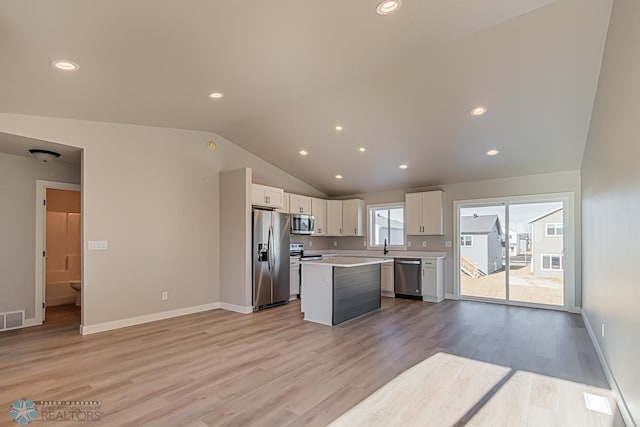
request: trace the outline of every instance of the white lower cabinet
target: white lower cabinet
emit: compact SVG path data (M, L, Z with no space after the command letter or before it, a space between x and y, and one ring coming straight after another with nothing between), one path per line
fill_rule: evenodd
M385 263L381 265L381 289L382 295L387 296L394 296L394 263Z
M444 298L444 283L443 264L444 258L438 257L440 258L425 258L422 262L422 279L423 301L434 302L441 302Z
M290 300L296 300L300 292L300 264L298 259L290 259Z

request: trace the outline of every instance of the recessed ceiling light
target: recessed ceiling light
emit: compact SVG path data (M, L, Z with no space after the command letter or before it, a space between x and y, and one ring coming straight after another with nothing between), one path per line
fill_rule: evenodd
M400 164L399 167L401 169L407 169L408 167L408 165L406 164Z
M379 15L387 15L396 12L402 5L402 0L384 0L378 4L376 10Z
M210 141L208 144L208 148L212 151L215 151L217 147L217 145L214 141Z
M301 150L300 152L299 150L299 154L302 156L307 156L308 154L309 153L305 150Z
M488 110L484 107L480 106L471 110L470 114L473 116L479 116L484 115L487 111Z
M79 65L77 63L67 60L59 59L61 60L55 60L51 62L51 66L57 69L65 71L75 71L79 69Z
M335 175L335 178L338 179L343 179L343 176L338 174L339 175Z
M343 129L344 128L340 125L338 125L335 127L336 131L342 131Z
M213 99L219 99L224 97L224 94L221 92L213 92L209 94L209 97Z
M486 155L491 156L497 156L495 155L499 154L499 150L493 149L492 149L488 151L487 150Z
M365 152L366 150L366 148L364 147L360 147L359 150L361 152Z

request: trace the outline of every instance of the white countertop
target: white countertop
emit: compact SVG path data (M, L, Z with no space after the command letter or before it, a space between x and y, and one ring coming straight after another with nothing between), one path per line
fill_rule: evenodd
M330 249L320 250L309 249L305 248L304 253L307 255L323 255L329 257L371 257L383 259L406 258L419 258L423 259L432 258L446 258L447 252L412 251L390 251L385 255L379 250L375 251L365 250L341 250L337 249L333 250Z
M359 257L334 256L328 259L318 260L309 260L307 261L301 260L301 264L317 264L329 266L342 267L354 267L377 264L394 262L392 258L381 258Z

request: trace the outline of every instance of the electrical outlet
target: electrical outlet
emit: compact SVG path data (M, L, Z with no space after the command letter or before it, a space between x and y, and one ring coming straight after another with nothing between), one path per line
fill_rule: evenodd
M422 247L425 248L427 247L427 243L426 241L422 241Z
M447 240L447 241L444 242L444 246L447 248L451 248L452 246L452 242Z
M333 246L336 247L337 247L337 241L334 240L333 242Z
M363 247L366 247L367 245L366 239L364 242L363 240Z
M312 247L313 245L312 240L309 240L309 247Z
M601 325L601 333L602 337L605 337L605 325L604 321Z
M164 301L168 300L168 293L167 291L163 291L162 294L162 300Z
M412 242L410 241L407 242L407 247L411 248L410 247L412 246Z

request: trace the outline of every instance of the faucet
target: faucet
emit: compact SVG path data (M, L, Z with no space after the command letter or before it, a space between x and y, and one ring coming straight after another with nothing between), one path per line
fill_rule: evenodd
M384 241L384 245L383 254L385 254L385 256L388 252L387 245L387 240L385 237Z

